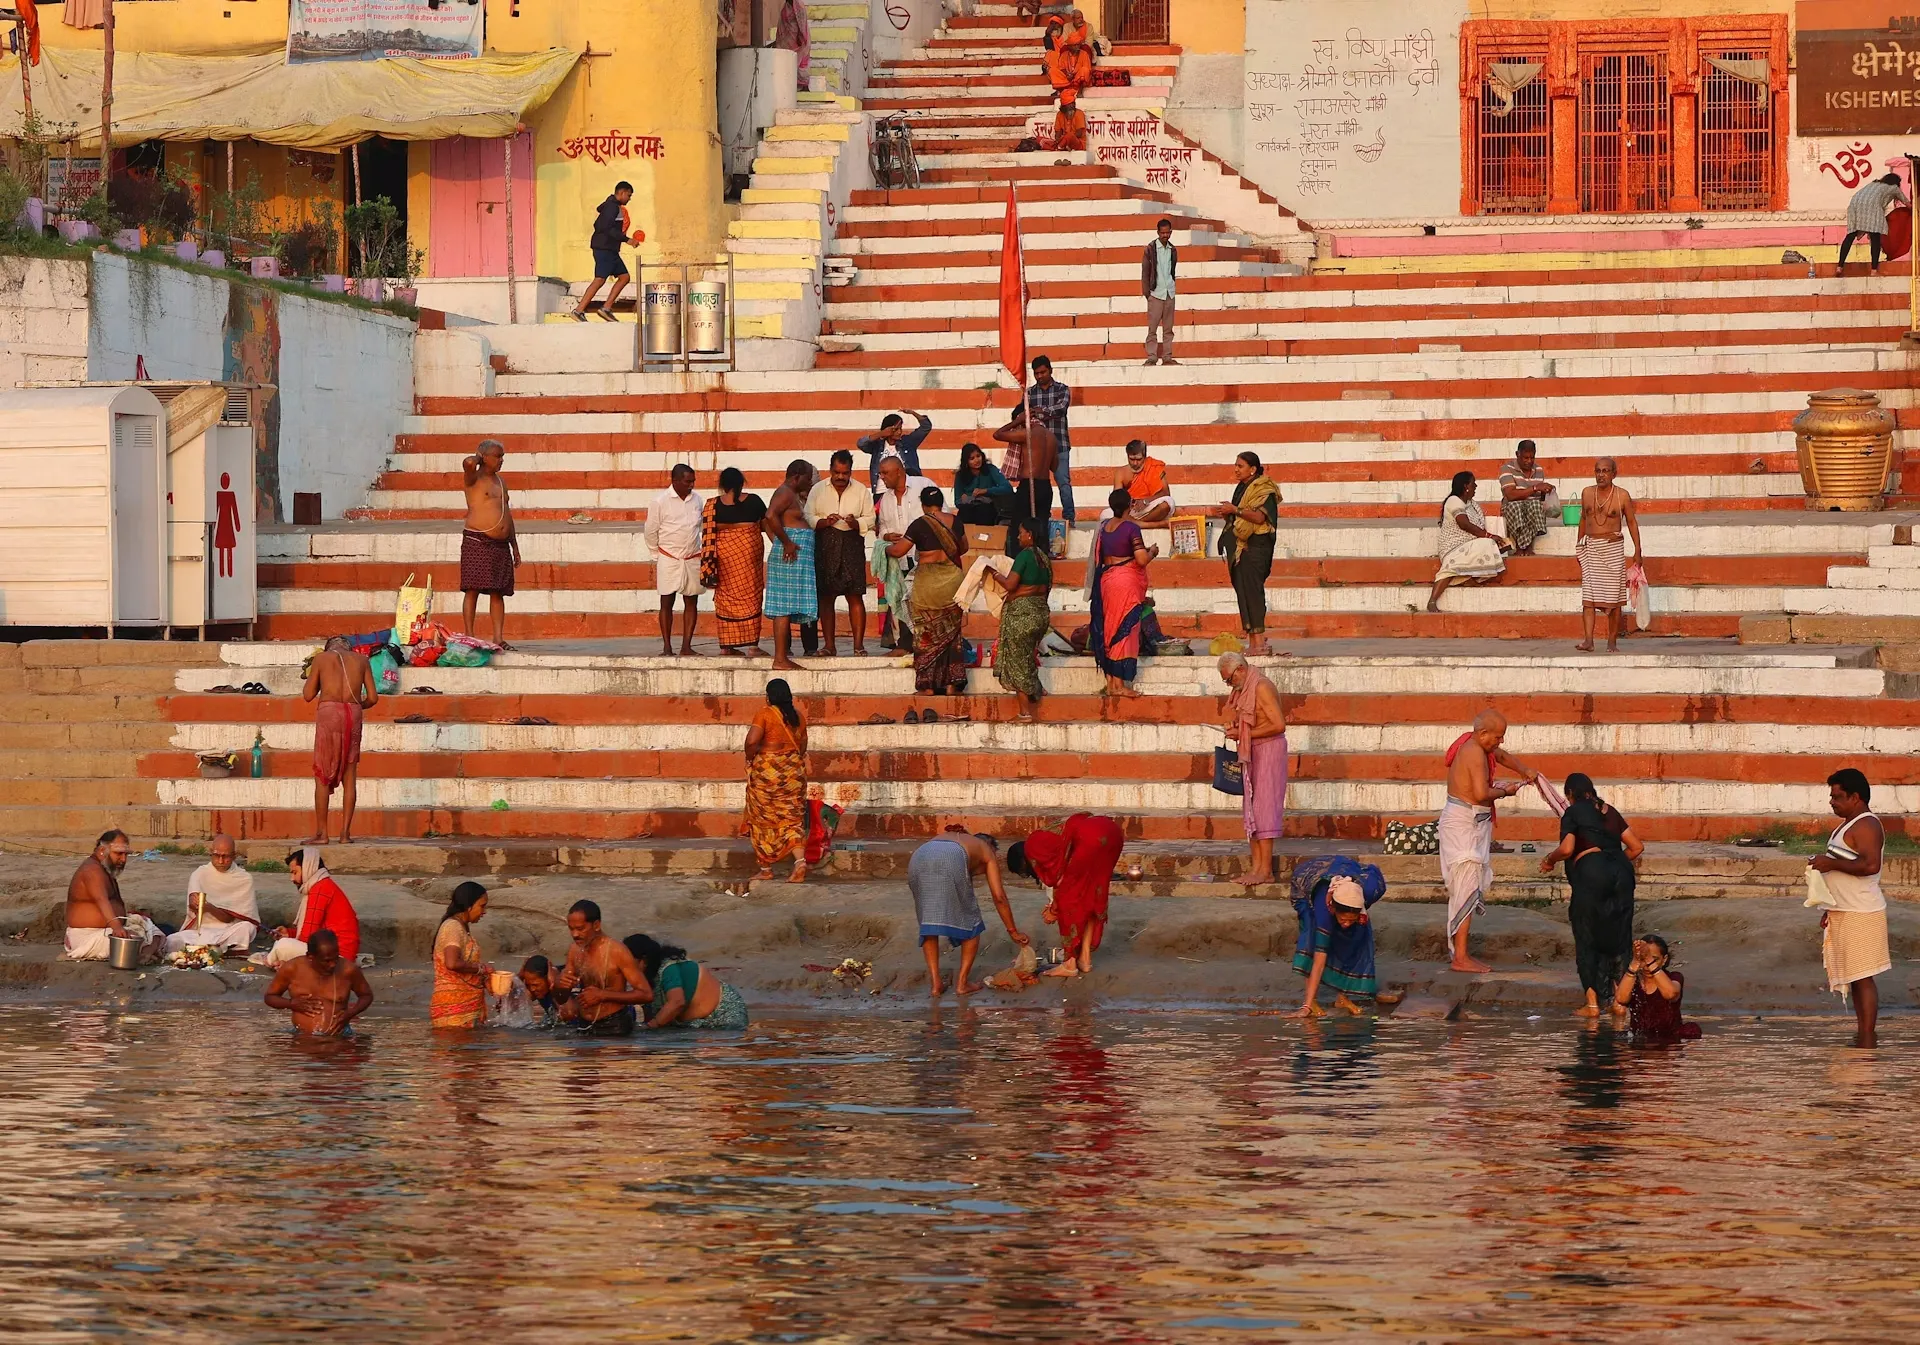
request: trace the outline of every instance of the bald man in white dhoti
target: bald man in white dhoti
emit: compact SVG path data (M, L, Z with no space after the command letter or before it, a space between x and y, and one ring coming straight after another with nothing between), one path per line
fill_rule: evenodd
M170 954L194 947L209 946L243 952L250 947L259 930L259 915L252 875L237 862L235 841L222 833L212 839L209 862L196 869L189 879L186 919L179 931L167 937L166 950Z
M1491 708L1477 715L1471 729L1447 750L1447 798L1438 820L1439 859L1442 879L1448 893L1447 933L1452 970L1480 974L1492 969L1467 954L1467 940L1471 918L1482 911L1494 877L1491 857L1494 804L1500 798L1510 797L1539 774L1504 751L1501 745L1508 726L1505 717ZM1502 767L1525 777L1518 784L1495 784L1491 776Z

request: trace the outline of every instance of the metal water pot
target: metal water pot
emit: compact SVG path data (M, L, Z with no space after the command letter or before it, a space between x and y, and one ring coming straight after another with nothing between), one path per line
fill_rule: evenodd
M139 938L112 936L110 940L109 964L113 969L128 970L137 969L140 964L142 942Z

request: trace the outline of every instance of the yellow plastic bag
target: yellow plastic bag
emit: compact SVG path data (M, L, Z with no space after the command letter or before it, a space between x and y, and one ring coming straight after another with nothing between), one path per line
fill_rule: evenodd
M409 642L415 621L430 612L432 596L432 582L430 574L424 588L413 586L413 574L409 573L399 590L395 611L393 642L399 646Z

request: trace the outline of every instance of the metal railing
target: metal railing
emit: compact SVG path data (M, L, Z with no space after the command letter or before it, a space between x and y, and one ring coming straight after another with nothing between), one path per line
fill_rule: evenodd
M1170 41L1170 0L1103 0L1101 30L1112 42L1145 45L1167 45Z

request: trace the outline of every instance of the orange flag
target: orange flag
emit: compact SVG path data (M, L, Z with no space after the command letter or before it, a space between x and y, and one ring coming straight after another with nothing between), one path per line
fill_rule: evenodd
M1000 351L1002 364L1024 388L1027 380L1026 344L1024 327L1027 297L1015 185L1010 180L1008 202L1004 225L999 286L999 317Z
M29 64L36 66L41 62L41 38L38 20L36 0L18 0L16 10L20 14L27 37Z

